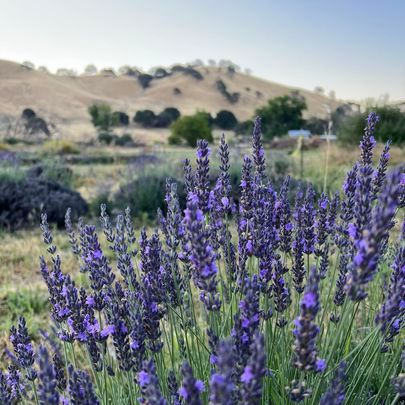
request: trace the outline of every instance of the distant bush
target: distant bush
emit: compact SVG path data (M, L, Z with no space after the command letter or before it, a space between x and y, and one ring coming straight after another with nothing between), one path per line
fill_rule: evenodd
M166 115L170 117L172 121L176 121L180 116L181 115L179 110L177 108L173 107L168 107L164 109L160 114L162 114Z
M197 145L197 140L201 139L205 139L210 142L212 142L213 138L210 127L208 122L200 112L192 116L184 116L180 118L172 124L171 129L171 134L169 138L169 143L173 144L177 144L185 141L188 145L193 147Z
M266 138L270 139L276 136L282 136L287 134L288 130L293 129L301 129L304 123L303 116L303 112L307 107L305 100L301 95L293 93L294 94L277 97L268 101L268 104L256 110L256 114L262 117L262 127L263 133Z
M103 144L109 145L113 143L117 136L109 132L102 132L98 134L98 141Z
M180 72L186 74L184 75L189 75L193 77L198 80L203 80L204 77L203 76L200 72L191 66L175 65L171 68L171 72L175 73L176 72Z
M154 78L159 79L169 76L170 76L170 72L169 72L165 69L161 67L159 67L155 69L153 75Z
M77 146L73 143L67 140L49 140L43 144L41 151L43 155L52 155L52 156L56 155L75 154L81 153Z
M26 177L30 179L38 179L54 181L67 187L71 187L73 183L73 170L69 166L62 164L59 161L51 159L53 160L46 160L39 164L33 166L27 170Z
M214 119L210 113L203 111L198 111L195 115L202 117L207 122L211 129L213 127L214 123Z
M88 210L87 204L80 194L72 190L53 181L28 177L22 180L6 179L0 178L0 228L12 230L16 230L27 226L38 225L41 213L47 213L49 222L56 224L63 227L66 210L70 207L75 218L86 214Z
M129 124L129 116L125 113L120 111L116 111L112 113L112 125L115 126L128 126Z
M146 175L142 175L135 180L123 185L113 197L112 206L122 211L127 207L131 207L131 212L136 216L152 219L156 217L157 211L160 208L163 212L165 209L165 205L164 201L166 190L166 178L167 176L160 173L153 173ZM184 183L178 182L178 189L181 203L184 207L185 198Z
M218 91L232 104L234 104L238 102L240 97L240 93L236 92L232 93L228 92L227 87L223 81L218 79L216 83Z
M43 118L37 116L33 109L27 108L23 110L21 116L25 130L27 134L31 135L39 133L42 133L48 136L50 135L50 131L46 122Z
M120 146L129 146L134 144L134 142L130 134L124 134L115 138L115 145Z
M217 114L214 121L214 124L221 129L228 130L233 129L236 125L238 122L235 116L232 112L226 110L222 110L217 113Z
M162 112L157 115L155 121L153 125L155 127L162 128L166 128L168 127L175 121L180 117L180 113L178 109L173 107L167 107L169 108L165 108Z
M405 144L405 113L401 112L398 108L389 106L374 107L373 110L380 118L380 122L376 125L375 138L379 141L386 142L390 139L394 144ZM358 144L361 139L361 135L366 123L366 119L369 111L349 117L347 117L338 133L338 140L345 144Z
M142 88L145 89L149 87L150 86L150 82L153 80L153 76L149 75L151 74L146 74L144 73L139 75L138 75L137 79Z
M88 111L91 117L91 120L94 126L99 129L105 131L109 131L109 130L113 123L112 120L112 113L111 106L107 104L94 104L88 107Z
M145 127L153 127L156 117L155 113L152 111L147 109L145 110L138 110L135 115L133 119L134 122L139 124Z

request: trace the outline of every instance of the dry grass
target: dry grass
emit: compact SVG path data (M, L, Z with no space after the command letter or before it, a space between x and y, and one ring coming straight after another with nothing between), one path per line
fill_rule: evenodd
M54 122L59 130L59 136L77 141L92 139L95 132L91 125L87 109L90 104L98 102L110 104L114 109L124 111L133 116L136 110L148 108L158 112L169 106L177 107L183 114L191 114L198 110L203 110L214 114L223 109L232 110L240 121L251 118L256 108L265 104L268 99L291 93L292 88L240 73L231 77L217 68L201 68L197 69L204 75L204 80L198 80L180 73L158 80L154 80L149 89L143 90L135 79L128 77L84 76L76 77L63 77L25 69L18 64L0 60L0 110L4 115L19 116L23 108L30 107L46 119ZM301 90L307 101L308 107L308 115L326 115L324 104L329 103L333 109L339 104L311 91ZM166 131L153 131L154 139L150 139L150 133L137 128L131 128L128 132L138 139L149 143L166 141ZM240 101L232 105L217 91L216 82L220 78L227 86L229 92L240 92ZM183 93L175 96L172 90L177 86ZM260 91L262 95L258 97L255 91Z

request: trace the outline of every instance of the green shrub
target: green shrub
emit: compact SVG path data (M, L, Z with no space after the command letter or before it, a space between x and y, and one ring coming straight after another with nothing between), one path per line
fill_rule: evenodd
M112 205L113 207L122 211L129 206L133 214L138 217L145 217L148 219L152 219L156 217L157 211L159 207L163 212L165 209L165 204L164 200L166 192L166 175L161 173L153 173L149 174L143 175L132 181L122 186L112 199ZM178 189L182 206L184 206L185 200L185 193L183 183L178 182Z
M117 136L109 132L102 132L98 134L98 140L99 142L104 144L109 145L117 138Z
M112 113L111 106L107 104L94 104L88 107L88 111L91 117L91 120L94 126L104 131L109 131L109 130L113 123Z
M115 126L128 126L129 124L129 116L125 113L121 111L116 111L112 113L112 125Z
M377 141L386 142L390 139L393 143L400 144L405 144L405 113L401 112L398 108L389 106L384 106L382 107L376 107L372 109L380 117L380 121L377 125L375 133L375 137ZM358 144L361 139L366 122L368 112L357 114L346 119L338 133L338 138L342 143L350 145L354 144Z
M173 107L167 107L169 108L165 108L162 112L157 115L155 120L153 126L160 128L166 128L168 127L175 121L180 117L180 113L178 109Z
M156 117L155 113L152 111L147 109L145 110L138 110L135 115L133 119L134 122L139 124L143 126L144 127L153 127Z
M180 118L172 124L171 129L171 134L169 138L169 143L173 144L177 144L185 141L190 147L195 147L198 139L205 139L210 142L212 142L213 138L210 127L207 121L201 114L202 113L198 113L192 116L184 116Z
M128 146L133 144L134 143L132 138L131 135L127 133L117 137L115 140L115 144L118 146Z
M27 177L53 181L63 185L67 187L71 187L73 183L73 173L72 169L68 166L63 164L56 160L46 160L39 164L31 167L27 172Z
M221 129L228 130L233 129L236 125L238 122L234 114L230 111L224 110L222 110L218 112L214 121L214 124Z
M28 177L21 180L9 179L0 179L0 228L4 228L14 230L25 227L39 224L41 212L48 214L48 222L63 226L66 210L70 207L75 218L87 214L88 208L87 204L80 194L56 182L39 178L32 177Z
M304 98L298 94L295 93L290 95L282 96L269 100L267 105L256 110L256 114L262 117L262 126L263 134L266 138L270 139L276 136L282 136L287 134L288 130L293 129L301 129L304 123L302 113L307 108L306 103Z

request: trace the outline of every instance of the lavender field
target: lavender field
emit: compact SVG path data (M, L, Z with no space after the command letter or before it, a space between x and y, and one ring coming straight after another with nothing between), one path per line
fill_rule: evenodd
M241 173L236 190L232 185L230 149L224 135L215 151L199 140L195 159L184 159L183 181L186 204L184 210L175 180L167 179L163 210L159 211L157 222L148 222L146 228L134 223L130 206L115 217L111 215L108 206L102 203L98 222L76 221L73 209L66 212L64 234L50 226L46 214L42 215L41 227L43 245L38 265L47 291L45 300L33 292L16 300L7 321L14 323L7 337L0 375L0 404L71 404L217 404L401 404L405 397L404 350L403 337L405 278L404 165L390 165L390 142L376 157L374 132L380 118L372 112L366 122L357 160L338 187L319 192L310 182L297 182L287 175L278 185L272 183L262 142L260 117L254 123L250 155L242 157ZM30 276L24 273L22 285L30 283ZM25 317L13 318L20 311ZM66 254L68 244L73 254Z

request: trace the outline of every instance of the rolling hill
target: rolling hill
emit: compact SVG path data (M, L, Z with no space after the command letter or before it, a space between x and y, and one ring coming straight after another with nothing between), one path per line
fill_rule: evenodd
M251 118L256 108L266 103L268 99L287 94L296 89L237 72L231 76L223 69L215 67L200 67L196 69L203 75L203 80L198 80L191 76L178 72L166 77L152 80L149 88L143 89L136 78L128 76L116 76L102 75L69 77L50 74L28 69L17 63L0 60L0 117L18 117L24 108L31 108L46 119L56 124L62 136L82 137L93 133L87 110L88 106L93 103L108 103L116 110L124 111L132 117L136 110L147 108L157 112L169 106L177 107L183 114L190 114L199 109L214 114L222 109L232 110L239 120ZM340 104L319 94L309 91L299 89L300 93L306 98L308 109L306 115L325 116L325 103L334 108ZM230 93L236 92L240 93L239 101L232 105L217 89L217 80L222 80ZM180 89L181 94L175 94L174 88Z

